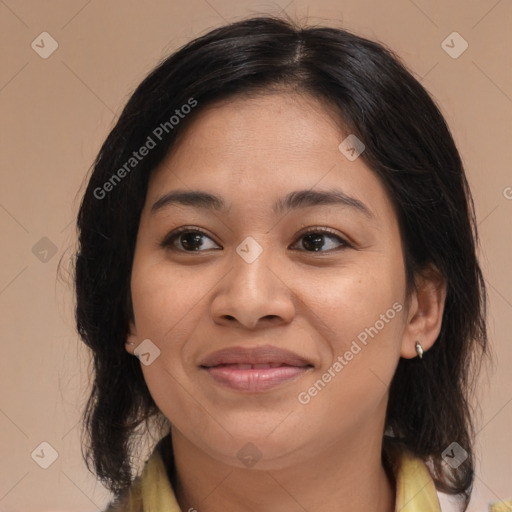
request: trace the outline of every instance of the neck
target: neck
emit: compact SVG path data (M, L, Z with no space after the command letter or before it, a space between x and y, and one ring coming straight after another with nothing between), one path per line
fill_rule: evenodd
M371 510L377 512L393 512L395 500L394 478L383 467L381 458L382 436L359 436L361 442L339 443L330 447L327 452L318 453L313 457L304 458L302 464L292 464L273 470L257 470L257 464L251 469L234 467L214 459L191 443L178 430L172 428L172 443L175 465L175 480L173 484L178 503L182 511L217 512L228 510L246 511L261 510L268 512L290 512L300 510L311 512L324 512L336 510L347 512L359 512Z

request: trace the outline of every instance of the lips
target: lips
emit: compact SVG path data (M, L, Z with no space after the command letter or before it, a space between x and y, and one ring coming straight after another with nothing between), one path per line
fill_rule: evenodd
M271 368L283 366L291 366L300 367L313 366L309 361L295 353L275 346L267 345L253 348L243 347L237 347L222 349L211 354L201 361L200 366L208 368L223 365L245 365L244 369L257 368Z
M287 366L294 366L283 363L271 363L251 364L229 363L222 364L216 365L214 367L229 367L233 369L244 369L242 370L251 369L260 369L273 368Z
M313 366L308 360L290 351L267 345L267 346L253 348L237 347L222 350L212 353L203 360L200 366L216 383L236 391L255 393L262 392L298 378L308 372Z

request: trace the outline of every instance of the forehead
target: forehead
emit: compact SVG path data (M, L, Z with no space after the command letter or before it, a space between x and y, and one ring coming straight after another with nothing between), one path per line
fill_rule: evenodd
M223 150L230 153L236 149L236 155L230 154L231 158L238 155L241 160L245 152L258 150L262 159L283 150L292 150L298 160L301 155L315 151L324 151L338 146L341 135L341 119L334 114L334 107L318 100L307 94L287 92L253 94L247 97L238 95L207 106L198 112L197 116L180 137L169 156L175 155L192 145L196 148L223 156Z
M366 165L360 157L351 162L339 149L339 145L349 134L343 131L341 122L330 105L305 94L287 93L282 92L248 97L238 97L229 99L204 108L180 135L172 149L151 177L148 193L148 202L157 200L162 194L175 189L202 189L227 198L229 203L242 200L247 204L254 204L260 200L281 197L295 189L337 188L358 199L365 201L371 209L388 200L379 179Z

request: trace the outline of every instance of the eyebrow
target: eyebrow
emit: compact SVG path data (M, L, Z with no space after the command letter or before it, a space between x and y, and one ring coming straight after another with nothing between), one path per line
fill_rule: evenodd
M304 208L313 206L334 205L339 205L350 208L361 213L370 218L374 218L374 215L368 207L361 201L348 195L342 191L337 189L323 190L313 190L300 190L294 191L288 194L283 198L279 198L273 206L273 211L275 215L280 215L293 209ZM228 211L227 205L223 198L207 192L199 190L174 190L160 197L151 207L151 212L154 213L164 208L175 204L180 205L213 210L224 213Z

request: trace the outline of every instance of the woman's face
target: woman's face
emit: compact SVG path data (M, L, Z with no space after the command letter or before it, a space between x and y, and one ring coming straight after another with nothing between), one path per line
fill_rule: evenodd
M414 357L414 338L407 328L412 310L407 311L405 273L399 228L392 205L376 175L350 151L343 153L338 146L350 134L342 134L325 105L306 95L276 93L249 99L232 99L202 111L151 178L139 229L132 272L131 287L135 320L129 338L138 348L145 380L157 406L172 424L173 432L202 452L225 463L242 468L252 456L261 469L284 467L314 453L328 453L335 446L356 450L382 437L389 385L400 356ZM179 193L206 193L209 197L173 195ZM228 351L217 358L211 356L220 349Z

